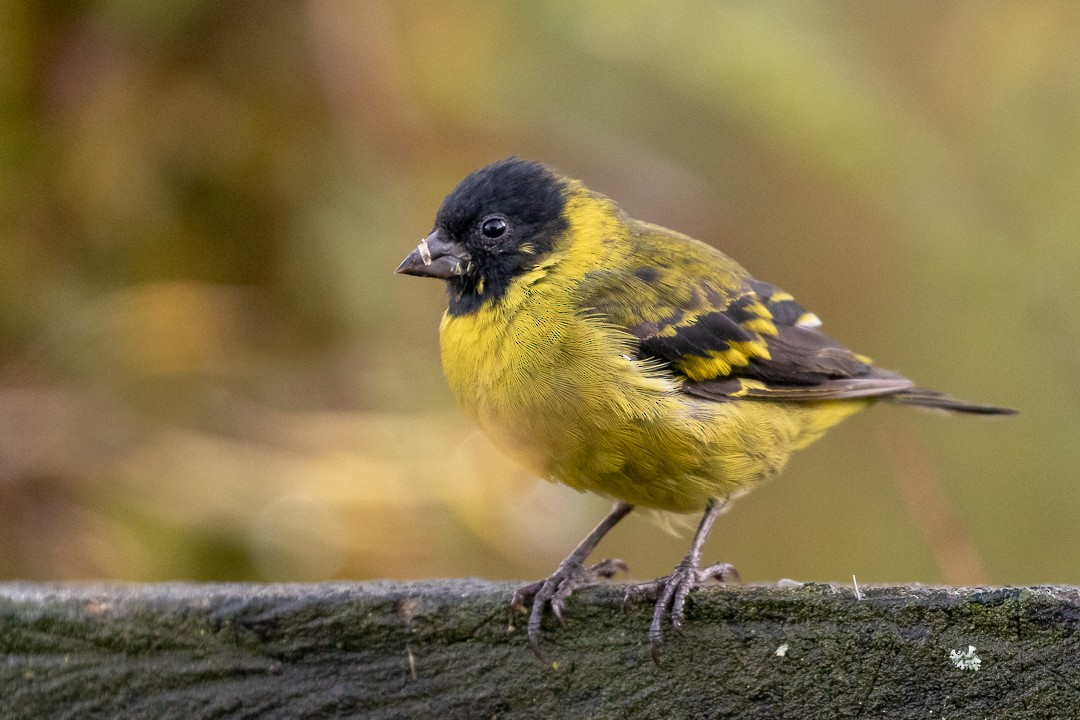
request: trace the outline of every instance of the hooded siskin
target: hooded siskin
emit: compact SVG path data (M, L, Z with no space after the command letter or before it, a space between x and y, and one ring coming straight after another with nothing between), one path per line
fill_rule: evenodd
M698 554L713 521L728 500L781 470L792 452L818 439L826 429L880 399L967 413L1002 414L1011 410L967 403L914 387L904 376L878 368L819 331L820 321L780 288L752 278L741 266L714 248L679 233L628 217L613 201L537 163L510 158L471 173L443 200L431 234L402 262L398 272L446 280L450 300L440 328L442 362L450 388L462 407L499 446L542 477L620 501L616 508L546 582L525 589L518 596L536 595L528 632L536 653L542 606L549 601L557 615L572 587L588 575L581 564L600 538L635 505L682 513L706 511L690 552L666 583L650 633L655 658L665 614L678 624L687 591L699 581Z

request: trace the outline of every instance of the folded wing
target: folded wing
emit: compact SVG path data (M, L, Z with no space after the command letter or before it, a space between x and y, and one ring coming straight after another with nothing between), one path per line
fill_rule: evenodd
M662 362L683 378L683 390L689 394L719 401L742 397L803 401L891 395L913 387L911 382L900 375L873 367L869 359L849 350L817 329L821 322L785 292L768 283L755 280L733 261L709 246L645 224L634 238L634 249L625 266L592 272L582 281L582 303L603 320L625 329L638 339L638 357Z

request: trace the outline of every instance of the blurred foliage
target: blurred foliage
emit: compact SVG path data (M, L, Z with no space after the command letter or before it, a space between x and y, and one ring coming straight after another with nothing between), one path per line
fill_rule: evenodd
M426 231L442 196L468 171L509 153L544 160L621 201L631 213L712 242L818 312L833 335L925 384L967 398L1021 407L1020 417L993 423L883 408L862 415L796 458L782 478L741 501L719 526L706 555L736 563L746 579L991 582L1080 582L1080 489L1075 470L1080 433L1080 6L1072 2L714 3L702 0L490 3L344 2L9 2L0 7L0 534L0 576L40 579L318 579L448 575L543 576L604 512L607 503L529 478L492 449L454 409L438 369L437 322L445 301L437 285L391 275L397 263ZM686 542L632 518L600 550L625 557L639 578L664 573L682 556Z

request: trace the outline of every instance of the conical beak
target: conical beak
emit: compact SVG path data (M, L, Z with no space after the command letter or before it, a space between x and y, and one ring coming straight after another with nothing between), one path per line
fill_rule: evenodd
M459 243L446 241L441 231L437 229L418 243L420 244L402 261L395 272L402 274L443 279L463 275L469 268L470 255Z

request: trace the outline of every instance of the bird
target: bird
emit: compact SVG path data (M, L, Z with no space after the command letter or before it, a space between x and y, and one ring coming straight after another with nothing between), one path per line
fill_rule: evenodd
M631 218L615 201L541 163L511 156L470 173L443 200L430 233L401 261L396 273L443 280L449 303L439 325L441 361L450 390L468 417L501 449L540 477L614 500L613 509L560 564L550 577L517 590L511 610L529 613L527 630L530 648L542 661L541 624L548 609L561 624L567 600L576 588L625 569L623 561L611 559L587 566L588 557L603 537L635 508L702 515L687 553L671 574L637 589L656 598L648 634L652 657L658 663L666 625L682 629L690 590L708 581L738 578L726 562L701 568L702 547L717 517L739 496L781 471L791 454L819 439L828 428L879 401L978 415L1012 415L1013 409L962 401L918 386L900 374L880 368L822 332L820 319L777 286L758 280L718 249L675 231Z

